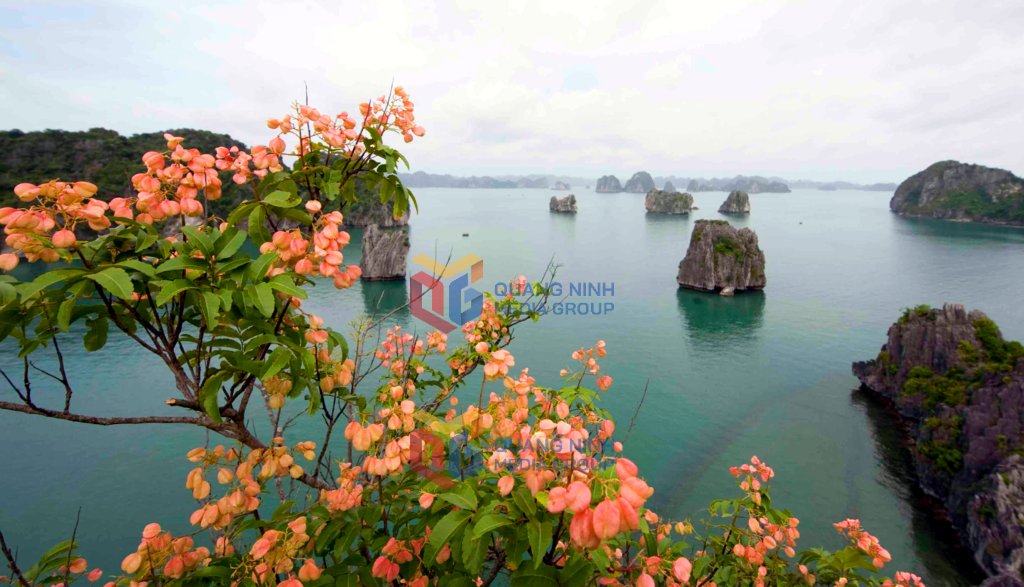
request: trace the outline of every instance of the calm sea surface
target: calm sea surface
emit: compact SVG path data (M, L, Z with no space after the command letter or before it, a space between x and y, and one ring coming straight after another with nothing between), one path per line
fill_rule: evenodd
M550 258L560 265L558 282L595 282L614 289L605 296L570 296L568 303L614 303L614 309L600 315L552 315L521 328L511 348L518 368L525 367L544 384L555 385L558 370L570 364L570 351L605 339L610 354L601 364L615 382L604 401L620 423L616 435L656 491L651 506L665 517L702 520L711 499L734 496L737 489L726 469L757 455L776 469L774 503L802 519L800 548L843 546L830 523L858 517L894 556L892 569L919 572L930 586L973 584L970 560L915 486L901 437L882 408L860 392L850 362L874 357L902 306L956 302L988 312L1009 339L1024 339L1024 230L900 218L888 211L889 193L796 191L790 194L751 194L753 214L730 222L755 229L767 258L768 286L764 292L728 298L676 289L675 275L696 218L716 218L725 192L695 194L700 210L685 218L645 215L642 194L599 194L577 188L578 215L550 214L547 190L419 190L420 212L411 222L411 256L422 253L442 261L472 253L484 259L484 289L520 273L538 279ZM162 425L101 428L0 411L0 528L28 567L50 545L70 537L76 511L81 507L81 554L111 573L137 545L143 525L156 520L177 534L189 531L187 516L196 506L185 486L186 451L205 442L203 430ZM89 353L65 335L64 347L76 393L71 409L89 415L152 415L175 413L162 402L177 393L163 364L117 336L100 352ZM406 283L361 284L342 294L325 284L314 289L306 306L346 333L348 322L379 304L384 311L408 301ZM34 395L57 407L64 393L41 376L35 378ZM8 341L0 346L0 367L20 381L20 362ZM314 439L318 421L306 419L291 439ZM426 327L404 311L393 316L398 324L423 331ZM648 394L627 438L626 431L646 385ZM21 266L18 277L26 280L39 268ZM356 246L349 247L347 262L358 261ZM0 398L15 401L13 391L3 388Z

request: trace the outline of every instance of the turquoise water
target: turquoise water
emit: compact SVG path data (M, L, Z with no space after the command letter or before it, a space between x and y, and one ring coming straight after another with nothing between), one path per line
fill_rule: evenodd
M554 315L521 328L511 348L517 364L551 386L573 349L604 339L610 351L602 366L616 380L604 399L620 425L616 437L623 439L646 384L648 393L626 442L626 452L656 489L651 506L665 517L701 520L711 499L730 496L737 489L726 469L756 454L776 469L774 503L802 518L800 547L842 546L830 523L857 516L894 556L893 570L910 570L925 576L930 586L973 584L970 561L913 485L899 434L880 406L856 390L850 362L874 357L902 307L951 301L987 311L1009 338L1024 339L1024 315L1018 302L1024 283L1024 230L898 218L887 210L888 193L799 191L789 194L752 194L752 215L728 220L756 230L767 259L768 286L764 292L728 298L676 289L675 276L695 219L715 218L726 193L696 193L697 212L688 217L646 216L641 194L597 194L577 189L578 215L554 215L546 209L551 190L417 190L421 211L411 225L412 256L421 253L442 260L472 253L484 259L484 284L487 289L515 274L538 279L550 258L561 265L557 281L614 284L614 296L570 297L571 302L614 303L614 311L598 316ZM153 520L176 532L188 531L187 516L196 506L185 486L185 451L206 441L201 430L156 425L102 428L0 412L0 440L6 448L0 480L0 528L29 564L49 545L68 538L81 505L82 555L112 571L137 544L142 527ZM76 392L72 410L87 414L147 415L175 413L161 404L176 391L161 363L117 337L102 350L91 355L70 340L64 344ZM339 293L329 287L316 287L307 304L337 329L378 304L385 311L408 300L406 283L375 283ZM0 367L20 381L20 363L6 342L0 349ZM58 403L64 392L37 376L34 394ZM401 325L426 330L405 310L394 317ZM298 429L314 431L318 421L304 420ZM0 389L1 398L13 399L10 389ZM22 278L36 268L22 266Z

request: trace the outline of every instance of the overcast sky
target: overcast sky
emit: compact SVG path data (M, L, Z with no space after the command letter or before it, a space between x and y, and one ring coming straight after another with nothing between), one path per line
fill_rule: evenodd
M459 175L553 173L594 177L613 172L623 180L637 170L688 177L756 174L821 180L898 181L938 160L955 159L1024 172L1024 1L914 2L875 0L840 2L558 0L501 2L372 1L195 3L152 2L2 2L0 6L0 128L81 130L100 126L127 134L187 126L227 133L250 144L264 144L272 137L263 120L283 115L308 82L311 104L334 114L387 91L392 78L410 92L427 136L403 148L416 170Z

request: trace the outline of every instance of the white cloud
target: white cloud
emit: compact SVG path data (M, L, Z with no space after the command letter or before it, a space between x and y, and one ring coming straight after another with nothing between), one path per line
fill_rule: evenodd
M86 128L101 126L128 133L187 126L229 133L251 144L269 140L264 118L282 115L309 83L311 102L326 111L353 110L357 103L385 91L393 79L411 92L428 136L402 148L418 170L461 174L555 172L595 176L612 172L624 177L641 168L656 174L697 175L769 174L792 177L895 182L939 159L955 158L1024 172L1022 120L1024 57L1024 13L1019 2L900 2L869 0L859 3L738 1L714 4L677 1L521 1L507 6L470 0L451 2L168 3L64 1L0 6L0 128Z

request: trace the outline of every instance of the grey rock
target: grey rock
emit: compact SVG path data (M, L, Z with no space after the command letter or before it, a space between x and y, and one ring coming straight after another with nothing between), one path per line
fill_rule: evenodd
M909 310L889 329L888 340L875 360L853 363L853 371L864 387L892 403L908 430L919 483L923 490L941 501L953 525L981 568L990 576L1011 575L1019 577L1024 568L1024 537L1020 528L1024 518L1024 459L1013 453L1024 441L1024 360L1016 360L1016 364L993 367L994 358L979 336L977 321L988 319L982 311L967 312L961 304L945 304L941 310L922 307ZM946 390L931 403L927 402L929 389ZM933 374L922 377L923 369L911 373L915 368L925 368ZM996 329L995 340L1003 346L1002 336ZM921 380L932 387L918 390ZM910 380L916 380L913 388L906 387ZM991 347L994 343L992 337L985 337Z
M364 231L361 244L362 252L362 260L360 265L363 280L374 281L403 280L406 274L407 258L410 246L407 230L403 229L383 232L377 224L370 224Z
M670 192L656 189L651 189L645 197L644 205L647 213L664 214L688 214L693 208L693 198L691 194L687 193Z
M741 214L750 213L751 207L749 195L746 192L737 190L730 193L719 209L719 213L730 214Z
M733 297L735 294L735 288L731 286L723 287L719 295L729 297Z
M630 193L647 193L656 188L653 178L646 171L639 171L630 178L623 187L622 191Z
M680 262L677 280L678 286L704 291L720 291L731 287L734 292L763 289L766 285L765 264L765 255L759 247L756 233L749 228L737 229L724 220L698 220L695 224L685 258Z
M556 196L552 196L549 203L549 209L554 212L563 213L577 213L577 205L575 196L570 194L562 199L557 198Z
M556 181L555 186L551 189L562 191L566 191L571 189L571 185L567 183L560 181Z
M662 191L670 193L675 193L678 191L675 187L673 183L670 181L666 181L666 182Z
M617 193L622 191L622 187L618 179L612 175L604 176L598 179L595 190L597 193Z
M902 216L932 218L1024 226L1024 180L1005 170L961 163L956 161L943 161L932 165L901 183L890 201L890 209Z

